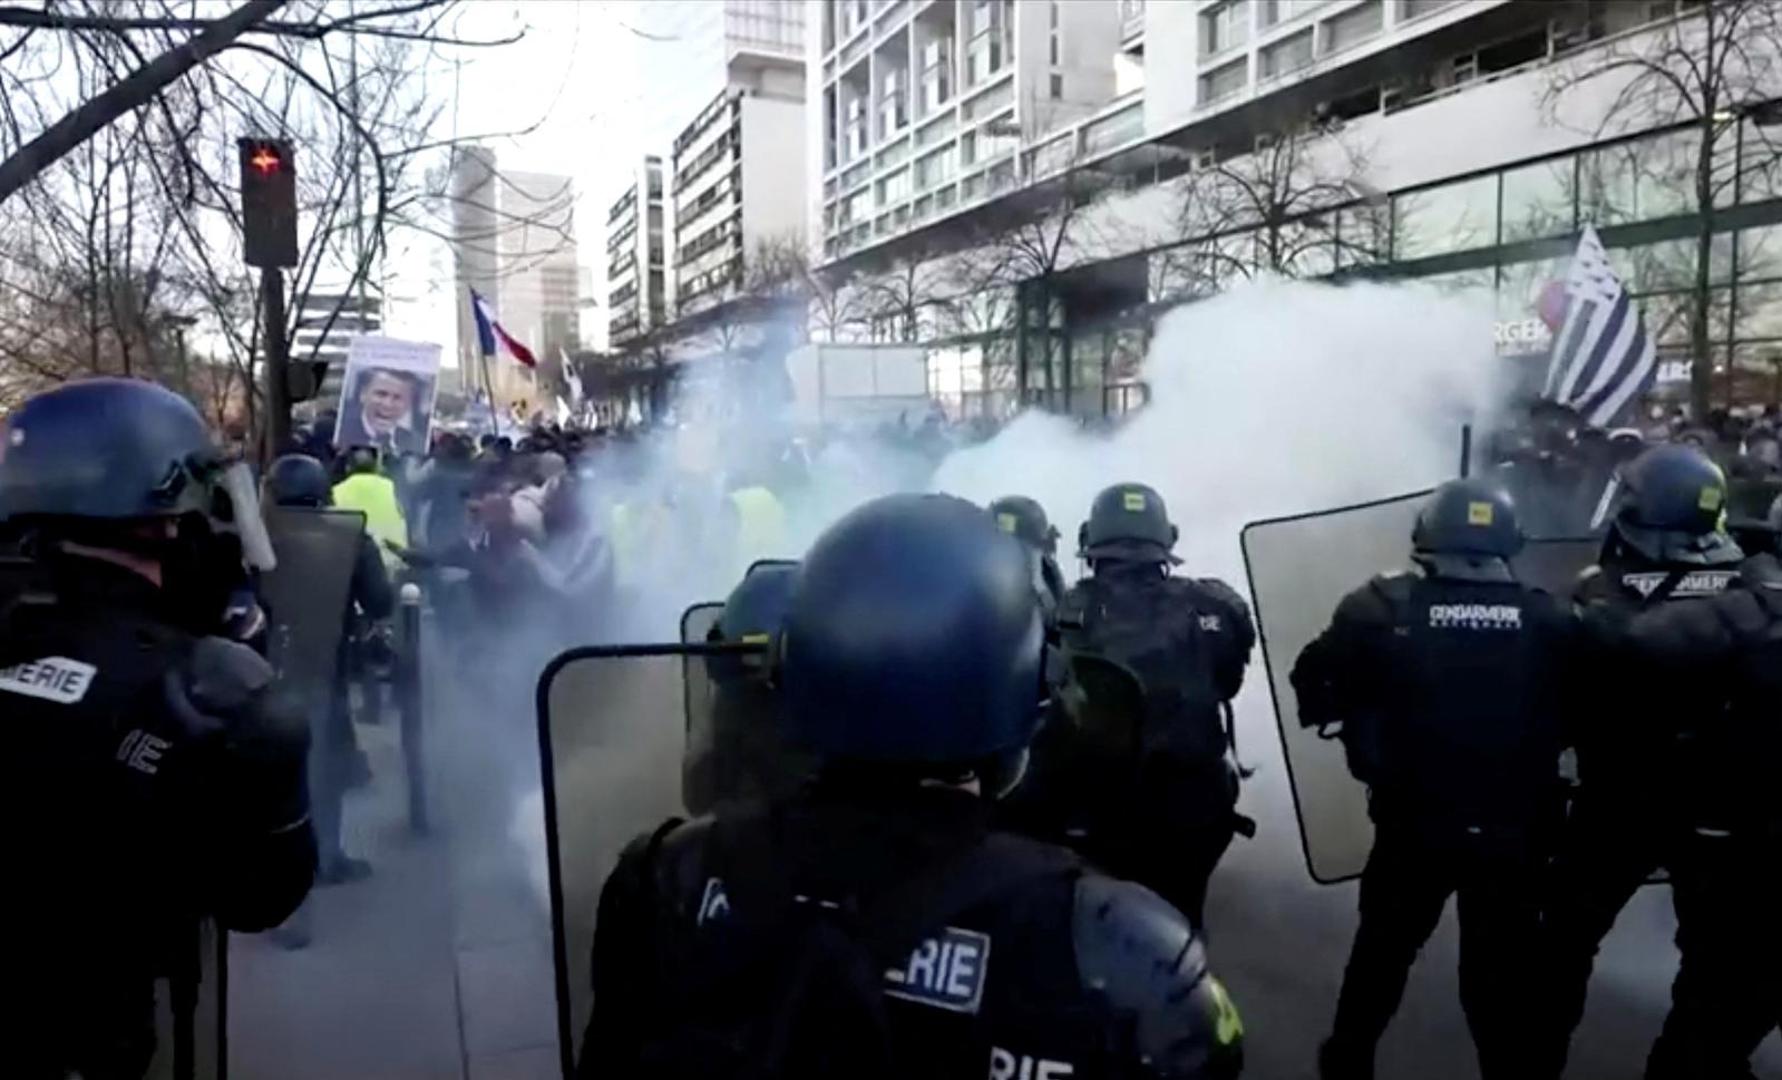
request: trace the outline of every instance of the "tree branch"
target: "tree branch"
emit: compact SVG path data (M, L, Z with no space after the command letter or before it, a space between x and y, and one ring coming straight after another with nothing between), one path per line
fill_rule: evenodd
M237 40L248 29L282 7L286 0L249 0L191 40L168 51L76 109L0 163L0 203L51 165L122 115L144 104L152 95Z

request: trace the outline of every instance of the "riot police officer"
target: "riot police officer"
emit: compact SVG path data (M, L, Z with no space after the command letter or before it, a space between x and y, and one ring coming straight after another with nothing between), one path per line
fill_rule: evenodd
M1461 998L1486 1080L1524 1076L1517 1051L1527 1041L1525 985L1539 920L1539 875L1558 816L1564 670L1573 630L1563 604L1517 580L1510 563L1524 544L1514 505L1505 491L1483 480L1458 480L1442 485L1421 510L1414 530L1411 568L1375 578L1343 598L1328 629L1303 651L1291 675L1303 722L1327 733L1339 728L1353 775L1367 786L1376 839L1361 882L1360 920L1330 1037L1320 1052L1320 1069L1328 1080L1371 1077L1376 1046L1400 1002L1412 962L1437 925L1450 895L1459 894Z
M1717 708L1703 709L1689 739L1684 788L1689 797L1670 858L1681 964L1673 989L1673 1007L1648 1062L1647 1080L1742 1080L1751 1076L1750 1060L1760 1042L1782 1021L1782 847L1782 787L1777 784L1782 759L1782 570L1775 556L1763 554L1741 564L1739 577L1722 594L1691 603L1664 604L1633 617L1623 635L1629 654L1656 678L1688 680L1716 688Z
M1148 890L1091 873L1062 849L991 830L989 801L1014 781L1040 714L1044 644L1026 557L982 509L948 496L893 496L870 502L819 538L798 572L777 650L789 733L823 761L816 783L794 799L664 827L629 847L604 889L594 947L594 1011L583 1047L583 1074L659 1077L979 1076L1016 1077L1230 1077L1239 1067L1240 1021L1181 915Z
M688 745L683 762L683 798L688 812L699 816L727 804L783 798L794 794L814 771L814 762L804 752L787 744L778 715L780 699L767 663L754 657L718 656L705 658L705 671L711 686L708 715L688 717ZM781 630L798 564L790 562L764 562L754 565L728 597L706 641L735 643L768 642Z
M1058 619L1065 653L1097 656L1127 667L1142 685L1143 715L1133 718L1132 751L1124 762L1107 761L1120 775L1083 778L1079 789L1053 792L1048 799L1092 803L1069 814L1082 824L1068 840L1100 866L1154 888L1201 928L1209 878L1237 831L1254 827L1234 811L1238 790L1228 703L1239 691L1256 634L1246 602L1223 581L1172 577L1178 532L1156 490L1129 482L1101 491L1079 533L1081 553L1092 572L1068 591ZM1071 753L1070 742L1048 731L1047 756ZM1035 763L1045 776L1059 774L1052 760Z
M8 968L16 986L6 1056L10 1076L139 1077L155 1052L153 979L192 962L170 947L206 914L228 929L253 931L277 925L296 908L309 887L315 859L303 779L307 726L269 701L270 668L248 647L214 636L227 598L243 578L242 560L271 565L250 474L220 458L193 406L164 388L133 380L95 379L61 386L30 399L9 417L0 459L0 500L7 532L30 560L0 602L0 694L12 755L20 765L6 786L12 833L8 924L15 932Z
M341 805L346 790L366 777L367 771L353 728L349 692L350 651L358 620L385 621L395 612L395 594L380 553L369 532L363 532L354 563L346 608L340 614L341 630L326 715L313 718L309 778L319 857L317 880L323 885L357 881L371 874L370 864L346 855L341 843ZM332 507L332 487L325 464L305 454L289 454L274 460L263 482L268 500L276 506L315 509Z
M1774 779L1742 773L1772 758L1725 758L1727 718L1725 652L1699 652L1675 627L1708 617L1727 590L1741 582L1742 552L1722 530L1727 484L1719 468L1697 449L1665 445L1647 451L1622 471L1614 517L1599 563L1581 578L1575 597L1582 623L1586 665L1582 675L1594 694L1574 733L1579 783L1555 868L1555 882L1543 922L1543 952L1550 967L1540 982L1551 993L1547 1055L1537 1076L1557 1076L1563 1067L1567 1043L1582 1014L1595 953L1629 899L1657 868L1671 870L1685 951L1713 956L1713 934L1728 932L1691 915L1690 907L1712 912L1715 902L1702 903L1697 867L1723 847L1724 823L1704 824L1703 817L1723 817L1726 798L1756 798L1746 785L1774 788ZM1744 1075L1737 1073L1675 1071L1655 1052L1653 1076ZM1682 978L1677 989L1679 1012L1691 1013L1696 986ZM1774 714L1774 698L1745 715Z
M1043 613L1049 621L1053 620L1066 590L1062 573L1056 561L1059 532L1051 523L1044 509L1036 500L1023 496L1014 495L1000 498L990 503L988 508L1002 530L1014 536L1028 548L1033 559L1035 585L1040 597Z

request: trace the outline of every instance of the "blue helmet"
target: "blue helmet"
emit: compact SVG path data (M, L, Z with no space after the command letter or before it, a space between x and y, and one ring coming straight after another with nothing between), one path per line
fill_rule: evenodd
M0 458L0 514L9 519L46 518L125 520L213 512L213 484L225 465L196 409L183 398L156 384L129 379L101 378L65 384L31 398L8 418Z
M1170 519L1163 499L1153 488L1137 483L1123 483L1106 488L1095 497L1088 519L1079 528L1080 555L1092 561L1105 558L1143 562L1181 562L1172 553L1180 532Z
M798 564L784 561L763 561L753 565L740 583L732 590L708 636L709 641L718 642L770 644L780 633L786 617ZM766 682L766 663L733 656L709 657L707 668L713 680L722 684L746 679L753 673L760 673L757 681Z
M286 454L275 460L269 468L264 481L265 496L274 506L322 508L332 505L332 486L327 469L321 461L308 454Z
M988 513L967 501L944 495L894 495L872 501L843 518L816 540L796 576L781 646L781 679L791 737L828 759L892 764L959 765L1019 751L1032 739L1042 713L1043 628L1026 551Z
M1739 551L1723 530L1728 491L1724 473L1705 453L1693 447L1676 444L1650 448L1618 471L1619 493L1612 533L1630 548L1654 562L1694 565L1718 564L1739 560Z
M1520 553L1525 543L1514 502L1505 490L1494 483L1476 478L1450 481L1438 487L1420 511L1413 532L1413 546L1419 553L1511 559Z

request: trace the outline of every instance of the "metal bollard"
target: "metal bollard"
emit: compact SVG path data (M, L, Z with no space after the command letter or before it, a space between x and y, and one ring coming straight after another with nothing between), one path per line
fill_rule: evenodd
M402 585L399 593L401 646L397 663L397 692L402 748L407 778L410 831L424 836L429 830L426 794L426 771L423 738L423 716L421 609L422 594L419 586L413 582Z

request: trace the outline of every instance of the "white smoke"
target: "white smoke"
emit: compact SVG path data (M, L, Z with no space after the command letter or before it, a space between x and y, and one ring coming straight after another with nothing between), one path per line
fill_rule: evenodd
M989 443L950 456L934 479L936 488L980 502L1019 493L1038 499L1070 543L1096 492L1119 481L1147 483L1162 494L1183 535L1179 551L1194 573L1243 580L1237 553L1238 532L1248 521L1333 507L1423 488L1456 474L1463 422L1486 422L1508 385L1494 349L1490 301L1446 295L1418 286L1363 284L1345 286L1265 281L1175 310L1160 322L1143 371L1153 395L1148 407L1110 436L1087 434L1057 417L1025 415Z

